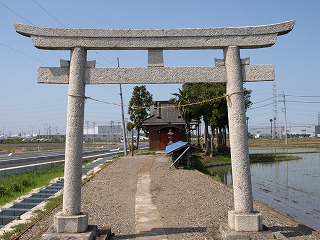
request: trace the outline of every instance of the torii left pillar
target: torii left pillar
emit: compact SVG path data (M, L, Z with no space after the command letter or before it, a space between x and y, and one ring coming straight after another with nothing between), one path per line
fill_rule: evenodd
M87 51L79 46L71 50L70 71L68 93L68 101L67 124L66 135L65 158L65 170L63 206L63 210L54 216L54 229L57 233L70 232L72 233L85 232L88 226L88 213L84 212L81 212L81 189L83 142L84 107L85 101L85 75Z

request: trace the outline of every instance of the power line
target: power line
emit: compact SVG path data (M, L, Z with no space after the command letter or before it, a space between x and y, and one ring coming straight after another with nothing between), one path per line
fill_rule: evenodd
M272 103L267 104L257 107L253 108L249 108L249 110L252 110L262 108L268 106L273 105L273 101Z
M35 3L49 15L55 20L62 26L65 28L67 27L63 24L56 18L50 13L42 6L37 2L34 0L32 1Z
M108 62L115 67L117 67L117 66L103 56L97 51L94 51L94 52L106 61ZM103 66L103 65L102 64L102 66Z
M34 0L32 1L36 4L50 16L62 26L62 27L66 28L68 27L61 22L52 14L48 11L41 5L36 1ZM97 51L94 51L94 52L106 61L115 67L117 66L103 56ZM100 64L101 66L105 66L101 64L97 62L97 64Z
M35 60L41 62L50 66L52 66L52 65L45 62L41 60L31 56L27 54L22 52L22 51L16 49L8 46L2 43L0 43L0 45L1 45L9 49L19 53L30 58ZM1 5L9 10L16 15L23 19L29 23L33 26L35 25L32 22L25 18L21 15L16 12L1 2L0 3Z
M257 102L255 102L251 104L256 104L267 101L273 99L273 97L271 97Z
M50 66L52 66L52 65L45 62L41 60L31 56L18 50L8 46L2 43L0 43L0 45L1 45L9 49L19 53L30 58L35 60L41 62Z
M15 14L29 23L34 26L34 24L19 14L7 6L1 2L0 3L0 4Z
M313 104L320 103L320 102L311 102L297 101L291 100L287 100L287 102L301 103Z
M311 97L320 97L319 95L312 95L314 96L310 95L301 96L293 95L287 95L285 96L296 97L306 98Z

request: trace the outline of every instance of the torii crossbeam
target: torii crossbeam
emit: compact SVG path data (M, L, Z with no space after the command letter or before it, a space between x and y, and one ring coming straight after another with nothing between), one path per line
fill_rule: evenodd
M69 84L66 140L65 175L65 182L62 212L55 215L54 230L59 233L76 233L85 232L88 226L88 214L80 212L81 184L81 166L84 112L85 84L122 83L173 83L196 82L227 82L229 128L231 155L233 175L234 209L228 213L228 226L231 231L262 231L262 214L253 210L253 204L248 145L243 90L243 81L274 80L274 70L273 65L250 65L248 59L240 60L240 49L251 49L269 47L276 43L277 37L288 33L293 29L294 20L280 23L260 26L221 28L193 29L133 30L66 29L44 28L15 23L15 28L17 32L32 39L34 46L40 49L63 50L71 50L71 56L70 63L63 61L60 68L40 68L38 72L38 83L56 83ZM86 61L87 50L148 50L148 68L108 68L104 69L94 68L94 63ZM164 67L163 58L163 50L180 50L183 49L224 49L224 60L216 60L216 67Z

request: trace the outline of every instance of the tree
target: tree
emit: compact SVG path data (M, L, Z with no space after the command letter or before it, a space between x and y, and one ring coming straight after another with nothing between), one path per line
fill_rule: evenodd
M150 94L146 89L146 85L141 85L143 86L135 86L133 90L132 96L129 102L128 113L133 124L135 129L137 130L137 149L139 145L140 131L141 130L143 130L146 134L146 128L142 126L142 122L148 117L150 110L150 106L152 105L153 101L152 94Z
M194 92L193 92L190 84L183 84L182 89L179 89L179 93L174 93L171 95L175 96L174 98L169 100L169 101L174 103L178 106L182 116L185 121L186 131L187 137L187 141L190 141L191 136L190 135L190 124L191 120L197 118L198 115L197 108L191 104L194 98Z
M179 93L172 94L176 97L174 102L178 105L184 105L181 109L186 120L191 121L191 119L200 119L201 116L205 125L204 132L205 154L213 153L211 147L213 150L215 145L213 140L216 135L217 141L217 147L218 151L224 151L228 148L226 147L227 139L228 119L227 102L224 96L226 92L226 83L185 83L179 91ZM246 110L252 104L250 100L251 90L244 89L245 106ZM211 139L209 135L209 124L211 129Z
M133 156L134 151L134 147L133 140L134 142L133 138L133 134L134 124L130 122L128 122L126 127L129 132L131 132L131 144L130 148L131 152L131 156Z
M179 89L179 93L172 93L176 97L172 100L176 105L180 106L180 110L182 113L182 117L185 119L187 127L192 119L200 120L201 116L205 124L204 135L204 141L206 153L210 147L207 140L208 138L208 132L209 120L212 112L210 102L203 102L203 101L211 99L207 97L211 94L207 94L207 87L206 83L186 83L182 85L182 89ZM202 102L204 103L198 103Z

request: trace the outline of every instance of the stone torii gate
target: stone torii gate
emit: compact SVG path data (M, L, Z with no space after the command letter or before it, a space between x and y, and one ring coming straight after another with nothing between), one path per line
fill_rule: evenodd
M289 21L276 24L246 27L193 29L137 30L59 29L38 27L15 23L15 28L17 32L32 39L34 46L40 49L59 50L71 50L71 61L61 61L61 67L53 68L38 68L38 83L69 84L65 160L65 181L63 203L63 210L54 216L54 231L58 233L79 233L86 232L88 227L88 213L81 212L81 170L85 91L85 84L124 84L149 83L160 84L194 82L227 82L227 93L231 155L233 176L234 210L228 213L228 225L230 230L238 232L245 231L262 231L262 217L261 213L254 211L249 161L249 157L243 89L243 82L254 81L274 80L274 65L250 65L249 59L240 59L240 49L249 49L269 47L275 44L277 37L288 33L293 29L294 21ZM87 50L148 50L148 68L95 68L95 61L87 62ZM181 49L224 49L224 60L216 60L216 66L208 67L164 67L163 56L163 50L178 50Z

